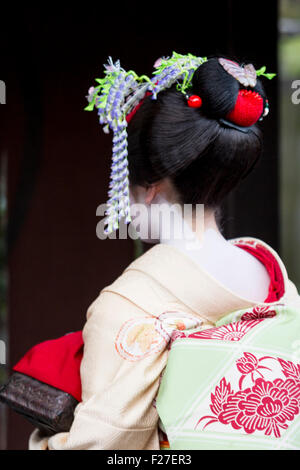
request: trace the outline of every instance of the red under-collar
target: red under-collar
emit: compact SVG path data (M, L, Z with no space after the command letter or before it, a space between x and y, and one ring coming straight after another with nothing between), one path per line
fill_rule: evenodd
M240 240L234 243L236 247L237 246L243 249L254 256L263 263L270 277L269 293L267 297L264 302L268 303L278 301L284 294L285 290L284 283L284 279L281 268L277 260L273 254L263 245L258 242L246 241L242 241Z

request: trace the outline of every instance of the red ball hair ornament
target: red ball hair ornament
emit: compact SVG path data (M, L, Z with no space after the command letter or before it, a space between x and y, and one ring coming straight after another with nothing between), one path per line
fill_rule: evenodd
M188 101L188 106L194 108L200 108L202 105L202 100L200 96L196 95L192 95L188 98L187 103Z
M263 99L257 92L251 90L241 89L238 94L235 106L231 112L227 114L226 119L240 126L249 127L255 124L259 119L262 115L264 106Z

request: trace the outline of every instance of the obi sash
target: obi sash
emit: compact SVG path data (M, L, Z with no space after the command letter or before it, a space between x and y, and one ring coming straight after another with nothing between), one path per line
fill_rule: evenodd
M217 322L214 328L190 331L173 341L156 400L156 405L162 427L168 438L170 449L232 449L236 450L257 449L300 449L300 313L299 308L278 303L267 306L263 305L230 313Z

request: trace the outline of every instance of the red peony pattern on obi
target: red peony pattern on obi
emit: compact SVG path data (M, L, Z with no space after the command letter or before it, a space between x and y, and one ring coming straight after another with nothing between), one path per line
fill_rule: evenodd
M232 396L229 396L228 400L219 416L219 421L224 424L231 424L234 429L244 429L246 433L251 434L257 430L264 431L265 436L274 433L275 437L280 437L280 429L288 429L287 421L292 421L299 412L298 400L300 395L300 389L296 385L294 379L288 379L284 381L281 379L277 379L273 382L266 381L262 378L258 378L255 382L254 386L243 391L238 392Z
M273 308L273 310L268 306L256 306L250 311L245 313L241 316L241 320L244 321L256 320L268 318L272 318L272 317L276 316L276 312Z
M240 321L227 324L220 327L211 328L197 332L188 335L189 338L205 339L209 339L229 341L238 341L242 339L250 330L263 320L253 320L245 322Z
M260 362L267 358L265 357L259 359L259 360L252 354L248 352L244 352L244 357L240 358L236 361L236 364L238 371L242 374L239 381L239 386L241 390L242 386L242 383L247 374L251 374L252 381L254 381L254 374L255 372L261 376L262 377L263 377L262 373L257 369L263 369L272 370L268 367L264 366L260 364Z
M204 416L199 419L195 427L197 427L202 420L209 419L203 428L213 423L218 423L231 426L235 430L243 429L246 433L250 434L260 431L269 436L273 435L277 438L281 437L282 430L286 430L290 424L299 413L300 409L300 365L278 358L267 356L258 359L253 353L245 352L243 356L236 361L236 366L241 375L239 382L240 391L235 392L230 381L223 377L211 395L211 401L210 408L213 414L212 416ZM266 380L258 369L265 369L278 374L278 362L286 379L276 377L274 380ZM242 389L243 378L250 373L253 382L252 386ZM267 359L275 361L273 369L261 365L261 361ZM262 376L254 380L254 372Z
M236 362L239 372L246 375L246 374L254 372L257 368L259 363L258 359L252 354L248 352L246 352L245 354L244 352L244 357L238 359Z
M294 364L294 363L290 361L286 361L280 358L277 358L282 368L282 371L285 376L288 377L294 378L296 380L300 382L300 364Z
M210 424L219 421L219 417L224 408L230 396L234 395L234 392L231 387L231 384L226 381L225 377L223 377L218 386L216 386L214 393L211 394L211 403L210 408L212 412L213 412L215 416L204 416L200 418L196 424L195 429L201 421L208 418L210 421L206 423L203 429Z

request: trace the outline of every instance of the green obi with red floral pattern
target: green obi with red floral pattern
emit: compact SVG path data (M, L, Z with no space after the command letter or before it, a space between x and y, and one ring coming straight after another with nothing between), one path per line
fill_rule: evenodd
M156 403L162 426L167 435L171 449L295 449L300 449L300 314L299 309L281 304L257 307L250 310L237 311L227 315L217 322L216 327L204 330L195 330L189 334L184 333L172 343L166 368L161 383Z

